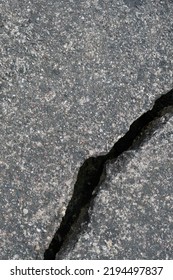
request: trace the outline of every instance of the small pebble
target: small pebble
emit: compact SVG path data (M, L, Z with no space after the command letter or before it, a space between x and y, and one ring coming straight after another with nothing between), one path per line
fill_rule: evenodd
M23 209L23 214L26 215L28 214L28 210L27 209Z

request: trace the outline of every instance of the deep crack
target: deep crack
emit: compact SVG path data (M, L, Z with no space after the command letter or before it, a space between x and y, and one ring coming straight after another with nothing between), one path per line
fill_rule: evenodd
M99 183L104 170L105 165L108 160L114 160L125 151L131 147L134 141L146 126L152 121L159 116L160 113L167 107L173 105L173 89L167 93L163 95L155 101L153 108L142 115L138 119L134 121L130 127L129 131L121 138L117 141L108 153L104 155L95 157L91 157L85 160L79 170L72 197L67 207L66 212L59 227L54 236L47 250L45 251L44 256L44 260L54 260L57 254L68 237L73 226L78 219L82 210L86 208L86 212L88 210L88 206L93 196L93 192L94 192Z

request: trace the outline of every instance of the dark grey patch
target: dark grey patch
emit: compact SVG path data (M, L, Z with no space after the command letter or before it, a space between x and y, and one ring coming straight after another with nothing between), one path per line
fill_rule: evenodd
M142 0L124 0L125 5L126 5L130 8L132 8L140 6L144 4L146 2Z
M0 91L4 88L5 84L4 82L0 82ZM2 94L0 97L1 100L2 96ZM4 96L5 98L5 95Z
M50 91L52 89L48 86L50 85L48 85L44 82L43 82L39 85L39 89L44 93L46 93Z
M0 16L0 28L3 28L4 26L3 20L1 14Z
M60 71L58 66L56 65L54 65L52 70L52 74L56 76L59 76L61 72Z
M144 78L145 74L145 70L142 68L141 67L138 71L137 81L142 81Z

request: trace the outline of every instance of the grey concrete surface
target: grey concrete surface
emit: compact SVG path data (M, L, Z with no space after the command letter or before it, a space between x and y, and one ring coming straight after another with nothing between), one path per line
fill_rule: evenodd
M0 178L1 192L0 205L1 209L0 226L0 259L41 259L43 254L60 222L72 193L73 187L79 167L86 157L107 152L110 148L128 129L130 124L145 111L151 107L155 99L172 87L173 75L173 47L173 22L172 18L173 6L172 1L51 1L42 0L36 1L0 0L0 44L1 48L0 85L1 94L0 159L1 174Z
M173 109L172 112L167 114L155 123L156 130L146 134L141 145L135 149L127 151L114 163L107 166L107 178L100 188L100 191L94 201L94 205L90 211L90 222L87 229L79 236L78 242L74 245L69 244L65 251L58 256L64 259L137 259L173 259L173 184L172 180L173 172Z

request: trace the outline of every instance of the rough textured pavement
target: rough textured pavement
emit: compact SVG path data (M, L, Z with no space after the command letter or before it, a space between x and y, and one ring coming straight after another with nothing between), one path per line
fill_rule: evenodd
M0 259L43 259L43 254L60 222L72 193L78 170L82 163L87 157L107 152L118 139L126 132L133 121L150 108L156 98L170 89L173 83L173 22L172 17L173 1L53 1L38 0L38 1L0 0L1 61L0 72L1 79L0 90L1 98L0 167L1 172L0 181L1 189L0 205L1 209L0 226ZM132 199L132 192L136 193L133 202L139 205L124 205L126 201L113 197L119 205L109 205L108 210L116 220L117 206L121 209L127 208L120 218L125 218L123 229L116 232L113 225L111 232L114 237L119 234L119 243L115 242L119 247L110 250L110 254L107 254L107 245L99 252L99 245L94 245L98 252L95 256L89 248L86 258L109 256L107 258L142 258L140 253L145 251L145 241L139 240L141 250L133 249L133 237L129 249L121 253L118 248L128 245L120 241L129 238L127 224L131 227L133 215L142 202L148 212L149 202L145 202L152 191L146 186L146 197L137 198L138 189L132 177L128 180L128 167L124 167L124 178L130 202ZM170 184L169 172L170 160L163 156L161 149L162 141L158 136L157 161L154 152L151 160L158 163L158 170L151 173L151 181L154 185L155 177L159 175L160 186ZM169 230L171 226L169 219L167 206L160 207L161 217L167 217L165 235L168 239L169 247L172 247ZM141 163L138 167L138 180L142 180L142 172L145 162L145 156L136 151L131 163L141 156ZM155 251L148 251L143 257L154 258L157 254L164 258L171 256L156 246ZM140 232L141 220L134 225L134 236ZM116 179L113 165L109 170L110 181ZM171 186L166 188L163 196L171 196ZM103 187L105 197L114 190ZM164 160L165 172L160 169L161 160ZM98 202L98 212L103 215L101 204ZM114 244L114 240L105 238L109 245ZM142 220L147 232L150 225ZM85 258L79 248L79 258ZM153 200L154 206L158 207L157 200ZM170 148L170 136L166 140ZM121 180L116 187L120 191ZM145 187L141 182L138 190Z
M172 183L173 161L173 109L153 125L152 130L148 130L141 144L126 152L113 164L107 165L107 179L101 186L98 194L90 211L90 222L87 229L81 236L76 244L68 247L65 252L59 254L59 258L76 259L173 259L173 187Z

